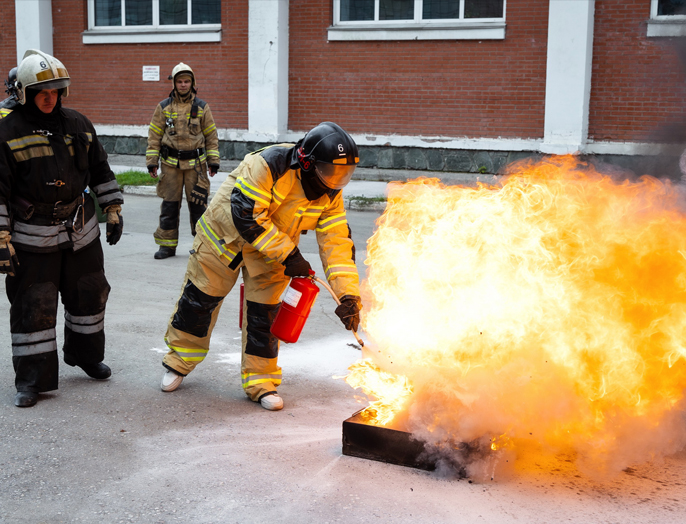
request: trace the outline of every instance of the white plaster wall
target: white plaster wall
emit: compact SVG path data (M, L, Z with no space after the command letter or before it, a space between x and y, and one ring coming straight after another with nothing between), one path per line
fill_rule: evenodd
M267 136L276 141L283 140L282 135L287 131L288 115L288 0L249 0L248 91L248 133Z
M588 136L588 126L591 80L592 52L595 0L549 0L549 16L544 135L543 152L562 154L583 150Z
M53 55L52 0L15 0L16 26L17 64L19 64L23 58L24 54L27 49L38 49L51 55Z

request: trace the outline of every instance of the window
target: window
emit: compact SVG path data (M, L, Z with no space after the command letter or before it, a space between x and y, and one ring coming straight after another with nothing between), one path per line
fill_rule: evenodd
M178 42L181 33L184 42L211 41L221 41L221 0L88 0L89 30L83 33L84 43L130 43L153 42Z
M647 25L647 37L681 37L686 36L686 0L651 0L651 15Z
M504 39L506 0L334 0L334 17L333 26L329 28L329 40L454 39L458 38L479 39Z
M657 0L657 15L659 16L682 15L686 15L686 0Z

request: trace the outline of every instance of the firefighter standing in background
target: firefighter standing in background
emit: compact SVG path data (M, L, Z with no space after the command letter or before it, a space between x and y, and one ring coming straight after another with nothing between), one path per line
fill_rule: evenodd
M58 389L58 359L56 337L56 320L59 294L64 306L64 360L66 364L80 367L93 379L108 379L111 369L103 363L105 344L104 324L105 308L110 288L105 276L99 226L93 200L85 191L89 186L107 215L107 242L116 245L122 233L123 220L120 214L123 197L92 124L86 117L61 105L61 99L69 94L70 77L64 65L54 57L36 50L28 50L17 70L17 92L20 104L0 122L0 273L6 273L6 291L10 304L10 328L16 389L15 406L31 407L38 401L38 393Z
M167 329L165 340L170 350L162 361L166 369L161 386L163 391L173 391L207 354L211 335L222 301L234 285L241 267L245 286L241 370L244 392L267 410L281 410L284 402L275 390L281 382L281 370L277 362L279 341L269 332L280 304L279 299L292 277L309 276L310 266L297 248L302 231L315 230L321 259L327 279L341 302L336 311L347 329L358 329L360 308L359 279L354 258L355 250L345 213L341 190L349 181L358 161L358 149L352 138L335 123L325 122L314 128L296 144L275 145L247 155L222 185L198 223L198 231L189 260L183 290Z
M160 247L154 255L154 259L164 259L175 255L178 242L180 210L184 187L189 208L192 236L196 234L196 223L207 207L210 185L207 170L209 165L210 176L214 176L219 168L218 136L209 105L196 96L195 76L190 67L180 62L173 70L170 78L174 85L169 97L158 104L149 127L148 144L146 155L146 162L149 173L155 179L158 175L158 162L161 157L161 173L157 187L157 195L163 199L158 227L154 234L155 241Z
M0 103L0 118L4 118L19 105L16 84L17 68L15 67L10 70L7 81L5 79L6 92L9 96Z

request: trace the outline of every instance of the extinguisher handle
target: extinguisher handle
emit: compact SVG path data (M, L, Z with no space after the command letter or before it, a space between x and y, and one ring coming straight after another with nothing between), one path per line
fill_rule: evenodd
M328 290L335 301L337 305L341 305L341 302L335 294L332 288L324 281L319 278L314 276L314 272L311 270L313 280L314 280L320 284ZM361 347L364 347L364 343L355 330L352 331L357 341Z

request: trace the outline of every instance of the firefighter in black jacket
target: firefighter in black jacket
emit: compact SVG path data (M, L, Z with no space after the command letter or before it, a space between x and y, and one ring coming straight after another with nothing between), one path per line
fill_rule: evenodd
M4 118L6 116L19 105L16 86L17 67L15 67L10 70L7 81L5 79L6 92L9 96L0 103L0 118Z
M85 191L89 186L107 215L107 242L116 244L122 234L123 220L120 214L123 198L91 121L78 112L61 107L61 98L68 96L70 80L67 70L58 59L36 50L28 50L18 68L17 85L20 105L0 121L0 273L7 273L6 290L10 305L10 327L16 389L15 406L30 407L37 403L39 393L58 389L58 358L56 338L56 319L59 294L64 307L64 360L68 365L81 367L92 379L107 379L111 374L110 368L104 364L104 314L110 287L105 277L99 226L93 200Z

